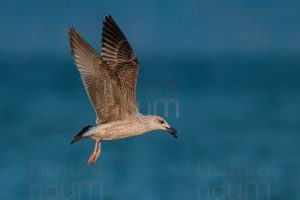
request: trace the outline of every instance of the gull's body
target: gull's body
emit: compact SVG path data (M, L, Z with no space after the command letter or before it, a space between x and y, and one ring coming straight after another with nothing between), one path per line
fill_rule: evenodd
M112 140L130 137L139 135L149 131L154 130L149 123L148 117L140 114L139 114L128 117L127 119L126 119L113 122L93 127L85 134L85 136L89 136L90 135L93 139L98 140L96 139L103 140Z
M83 128L74 138L71 143L73 143L81 139L94 139L96 142L95 149L87 164L92 164L96 161L100 154L101 148L101 141L118 139L135 136L154 130L164 130L169 132L176 137L176 132L165 120L158 116L147 115L143 115L139 113L136 103L136 83L139 65L131 47L126 38L118 26L109 15L103 23L102 44L101 56L96 52L82 37L73 27L70 31L70 43L74 60L81 75L87 93L97 115L96 126L88 126Z

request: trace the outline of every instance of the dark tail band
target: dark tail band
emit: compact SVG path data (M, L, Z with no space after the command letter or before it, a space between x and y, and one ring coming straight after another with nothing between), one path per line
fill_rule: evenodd
M89 129L93 126L89 125L87 126L86 126L83 128L81 130L72 140L70 143L71 144L72 144L80 140L81 139L83 134L89 130L91 130Z

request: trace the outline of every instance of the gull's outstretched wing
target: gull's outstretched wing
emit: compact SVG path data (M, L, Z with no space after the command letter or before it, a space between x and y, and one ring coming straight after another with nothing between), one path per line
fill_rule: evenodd
M73 57L79 71L89 98L93 106L97 116L97 124L101 124L113 121L119 120L128 115L128 112L123 110L123 104L124 99L122 93L119 80L114 74L110 68L96 52L83 38L74 28L71 28L69 34L70 38L69 39Z
M132 114L138 111L136 103L136 84L138 72L138 61L130 45L125 36L111 16L107 16L103 22L102 45L101 55L103 59L111 68L120 81L122 93L123 93L126 100L127 105L126 106L130 114Z

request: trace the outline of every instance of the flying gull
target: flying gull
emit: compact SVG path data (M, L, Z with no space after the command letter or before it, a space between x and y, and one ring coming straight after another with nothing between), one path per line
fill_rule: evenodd
M107 16L103 22L102 33L102 47L101 54L97 53L75 29L73 26L69 33L70 46L74 61L80 73L86 91L94 109L97 117L95 126L87 125L72 139L71 144L82 139L94 139L96 144L93 152L88 161L88 165L95 163L101 152L101 141L108 140L112 140L130 137L140 135L153 130L163 130L168 132L176 138L177 131L169 125L166 120L159 116L149 115L142 115L138 110L136 102L136 85L139 63L127 39L111 16Z

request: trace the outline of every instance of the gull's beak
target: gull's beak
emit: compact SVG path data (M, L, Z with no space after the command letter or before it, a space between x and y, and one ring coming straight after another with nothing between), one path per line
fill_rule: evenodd
M176 139L177 137L177 132L174 128L170 127L171 128L166 127L166 131L173 135Z

